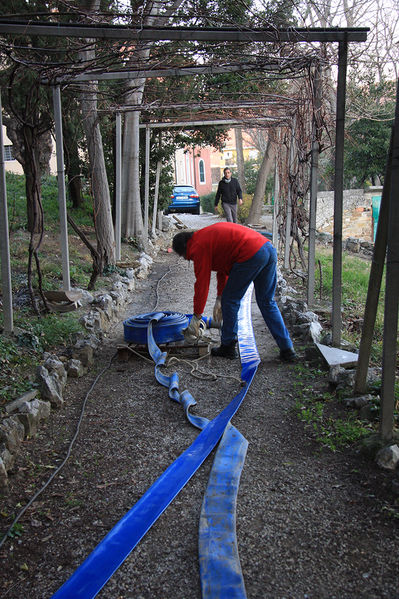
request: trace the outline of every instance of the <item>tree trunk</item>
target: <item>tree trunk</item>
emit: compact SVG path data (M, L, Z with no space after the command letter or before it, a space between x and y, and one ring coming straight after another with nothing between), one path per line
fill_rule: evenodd
M27 207L27 228L30 233L41 234L43 230L43 213L41 201L41 183L40 172L39 145L33 127L23 125L24 147L23 154Z
M237 156L237 174L240 185L243 193L246 193L245 170L244 169L244 159L243 146L242 129L238 127L235 130L236 154Z
M269 140L258 172L255 191L250 211L247 221L247 223L253 224L257 224L260 222L262 211L262 207L264 203L267 180L273 164L275 156L275 145Z
M97 250L100 260L100 273L105 266L115 263L115 241L112 220L111 206L109 189L104 157L102 139L97 114L97 84L92 82L81 101L83 123L88 146L89 162L89 174L94 207L94 220L97 242Z
M141 207L140 181L139 170L139 127L140 113L136 111L126 114L124 125L123 146L122 173L122 235L128 238L132 236L142 240L143 234L143 219ZM136 92L129 98L128 102L141 103L142 92Z
M94 221L97 243L98 262L93 267L101 273L104 267L115 263L115 241L112 217L110 195L104 157L102 138L98 119L97 106L97 81L88 83L87 90L81 99L82 119L87 142L89 159L89 173L94 209ZM79 53L79 58L86 64L95 57L95 50L89 49ZM99 9L100 4L99 0L92 0L85 3L89 12L95 14ZM87 40L88 46L93 40Z

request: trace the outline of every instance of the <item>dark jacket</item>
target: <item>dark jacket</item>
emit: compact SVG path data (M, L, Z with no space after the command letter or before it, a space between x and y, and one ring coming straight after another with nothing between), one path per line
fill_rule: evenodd
M224 178L219 182L218 187L215 198L215 206L217 206L221 197L222 203L236 204L237 198L242 199L242 191L239 183L236 178L231 177L230 183L226 183Z

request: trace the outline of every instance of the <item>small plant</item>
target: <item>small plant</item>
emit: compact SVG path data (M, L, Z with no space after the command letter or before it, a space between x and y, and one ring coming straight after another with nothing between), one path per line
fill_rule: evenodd
M299 364L294 367L299 379L294 383L296 398L294 409L297 415L298 419L302 421L318 443L332 451L336 451L341 448L352 444L356 442L372 430L371 425L362 422L350 413L346 419L331 416L333 402L339 401L339 394L334 396L329 392L321 394L315 391L312 384L316 374L321 372L307 368L303 364Z
M12 538L17 538L22 536L24 529L22 524L18 522L17 523L16 522L8 533L8 536Z

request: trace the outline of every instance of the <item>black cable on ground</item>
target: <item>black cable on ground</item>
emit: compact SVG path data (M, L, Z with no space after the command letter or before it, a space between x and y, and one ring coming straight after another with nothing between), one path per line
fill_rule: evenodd
M95 379L87 392L83 402L80 415L74 435L69 445L67 453L63 461L51 475L42 487L36 493L22 509L15 518L3 537L0 542L0 548L2 547L15 525L20 519L26 511L49 485L64 466L69 458L74 444L78 436L80 430L80 426L82 421L88 399L90 394L101 377L110 367L117 354L115 353L110 360L106 367L104 367Z

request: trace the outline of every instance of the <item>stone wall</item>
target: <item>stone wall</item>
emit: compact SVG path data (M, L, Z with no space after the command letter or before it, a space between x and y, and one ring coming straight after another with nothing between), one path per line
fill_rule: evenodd
M382 194L382 187L371 187L366 190L361 189L347 190L343 191L343 237L354 237L372 241L373 237L372 204L372 196ZM334 191L318 192L317 204L316 227L317 231L332 233L333 229L334 199Z

